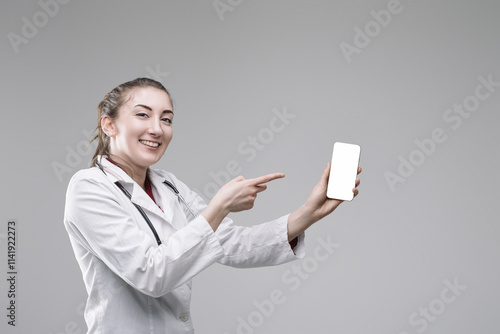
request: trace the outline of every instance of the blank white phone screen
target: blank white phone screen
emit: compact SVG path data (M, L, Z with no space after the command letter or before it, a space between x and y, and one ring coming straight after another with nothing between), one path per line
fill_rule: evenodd
M355 187L355 183L361 149L359 145L336 142L334 144L327 193L327 197L341 200L350 201L354 198L353 189Z

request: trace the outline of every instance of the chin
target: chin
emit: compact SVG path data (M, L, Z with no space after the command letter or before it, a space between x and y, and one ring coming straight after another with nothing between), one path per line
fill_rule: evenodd
M155 164L159 161L160 161L163 156L163 154L159 155L161 156L155 157L150 157L143 160L148 167Z

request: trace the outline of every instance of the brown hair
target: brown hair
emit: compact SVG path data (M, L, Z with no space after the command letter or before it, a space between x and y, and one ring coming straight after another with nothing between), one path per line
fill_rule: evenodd
M126 95L132 88L151 87L156 88L166 92L171 102L173 103L169 92L160 82L146 77L142 77L120 84L104 96L103 100L99 104L97 108L98 113L97 122L97 128L93 131L98 133L89 141L89 146L94 140L98 139L98 145L91 161L90 167L95 166L99 155L104 155L111 159L109 149L109 138L103 130L101 126L101 121L104 116L108 116L113 120L118 117L118 111L125 101Z

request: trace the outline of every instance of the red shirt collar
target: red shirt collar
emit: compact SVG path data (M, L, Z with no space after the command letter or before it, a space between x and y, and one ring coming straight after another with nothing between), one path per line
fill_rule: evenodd
M144 184L145 191L156 204L156 202L152 191L151 184L148 174L146 174L145 185ZM106 158L107 160L116 166L122 169L123 170L119 165L107 157Z

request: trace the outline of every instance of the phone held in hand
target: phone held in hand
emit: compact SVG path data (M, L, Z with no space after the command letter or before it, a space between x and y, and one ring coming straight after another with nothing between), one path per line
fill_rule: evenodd
M359 145L338 142L334 142L333 150L327 193L327 197L329 198L347 201L351 201L354 197L353 190L355 187L355 182L357 175L361 150Z

